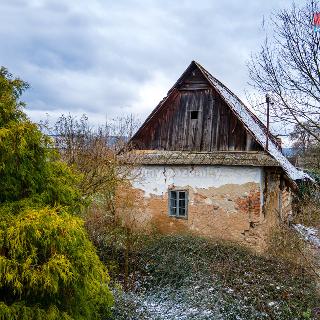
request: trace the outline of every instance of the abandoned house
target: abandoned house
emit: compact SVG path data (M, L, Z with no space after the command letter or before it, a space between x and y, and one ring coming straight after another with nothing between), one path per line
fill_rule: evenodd
M187 232L212 238L236 241L262 251L265 247L267 237L271 227L281 220L286 221L291 213L292 194L299 180L309 179L308 175L294 167L281 152L281 147L275 137L268 133L265 125L226 87L199 64L193 60L186 70L146 120L130 141L131 146L130 157L139 171L138 178L133 180L130 192L135 195L136 209L133 216L141 228L155 228L162 232L168 233Z

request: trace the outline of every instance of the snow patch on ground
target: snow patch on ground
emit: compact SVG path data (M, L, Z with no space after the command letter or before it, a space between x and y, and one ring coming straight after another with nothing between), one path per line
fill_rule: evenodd
M312 244L317 247L320 248L320 236L319 231L315 228L311 227L307 227L303 225L299 224L292 225L296 231L300 233L300 234L304 239Z
M126 319L134 320L138 319L169 320L208 320L213 319L217 320L234 319L238 320L255 319L267 319L268 315L260 311L256 310L251 306L246 304L246 300L233 295L235 291L231 288L211 287L194 287L185 287L177 289L169 288L161 288L157 291L147 292L134 292L122 293L120 298L116 294L117 305L127 306L131 305L132 312L121 312L128 315ZM278 302L274 302L268 306L272 308L277 307Z
M212 317L218 319L219 315L212 310L205 310L190 306L183 303L175 303L164 299L160 300L156 299L154 300L150 297L149 297L143 301L143 306L150 315L157 319L170 320L191 319L195 318L202 319L212 319Z

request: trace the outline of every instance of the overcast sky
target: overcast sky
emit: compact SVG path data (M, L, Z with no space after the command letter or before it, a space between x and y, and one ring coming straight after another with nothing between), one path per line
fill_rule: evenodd
M93 123L103 123L105 119L132 113L143 119L148 115L192 60L196 60L240 97L245 99L245 90L248 90L248 74L246 65L251 53L257 51L263 40L262 22L263 16L268 17L272 11L290 5L290 1L270 0L175 0L127 0L111 1L79 0L75 1L59 0L55 1L29 0L0 0L0 63L8 68L10 72L29 82L31 87L22 98L28 103L27 112L32 119L37 121L46 117L47 112L52 120L62 113L81 114L85 112Z

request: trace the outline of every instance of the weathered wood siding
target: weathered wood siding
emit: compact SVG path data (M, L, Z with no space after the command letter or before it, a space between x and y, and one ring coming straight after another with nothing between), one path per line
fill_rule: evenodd
M243 151L259 150L263 149L260 147L222 99L199 73L195 71L190 74L184 82L179 85L178 90L173 91L165 103L157 113L132 141L136 148L143 149L178 150L203 151L209 151L236 150ZM192 120L192 114L194 118L197 112L197 118Z

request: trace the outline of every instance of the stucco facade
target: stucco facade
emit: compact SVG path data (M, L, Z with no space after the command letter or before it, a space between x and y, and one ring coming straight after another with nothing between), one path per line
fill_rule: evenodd
M264 167L234 166L215 166L203 165L189 166L143 165L133 171L134 177L131 188L126 190L134 199L134 208L126 219L132 219L132 226L149 231L154 229L162 233L190 233L220 240L229 240L249 246L258 251L263 251L267 244L268 234L272 226L278 222L278 213L282 201L286 203L286 208L282 210L282 214L288 215L288 196L280 199L280 175L267 173ZM182 190L187 192L187 213L185 217L170 216L169 192L172 190ZM265 189L269 186L266 198Z

